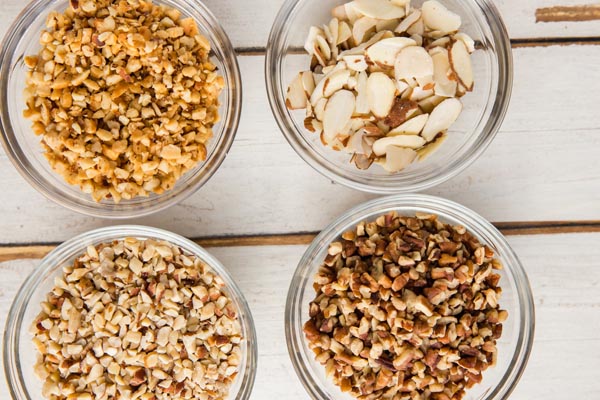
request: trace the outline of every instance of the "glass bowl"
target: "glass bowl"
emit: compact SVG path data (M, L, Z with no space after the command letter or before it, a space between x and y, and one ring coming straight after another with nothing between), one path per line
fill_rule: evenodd
M116 218L138 217L162 210L182 200L195 192L209 180L223 162L234 139L240 118L242 95L240 73L234 49L226 34L214 16L201 2L181 0L155 0L154 3L174 7L181 11L183 17L190 16L197 22L200 32L209 39L211 46L211 60L225 80L225 88L221 94L219 112L222 120L213 127L214 136L207 145L207 158L182 177L173 188L160 195L152 194L148 197L139 197L116 204L109 198L97 203L77 186L68 185L58 173L54 172L45 158L40 143L40 138L33 133L30 120L23 117L22 113L25 106L24 89L27 69L23 61L25 56L37 54L40 48L39 35L45 27L46 16L52 11L63 12L69 5L69 0L34 0L21 13L8 31L1 46L0 57L3 61L0 66L0 122L1 140L8 156L22 176L37 190L50 199L72 210L97 217Z
M509 37L498 11L490 0L444 0L444 6L462 17L463 24L461 29L475 40L478 49L472 56L475 79L474 91L461 98L464 108L459 118L449 131L447 139L437 151L424 161L414 163L401 172L390 174L375 164L369 170L360 170L350 163L350 154L333 151L322 144L318 136L304 128L305 110L288 111L285 103L287 88L297 73L308 69L310 58L303 48L310 26L326 24L331 17L331 8L347 2L343 0L287 0L276 17L268 43L265 65L265 73L268 95L272 111L283 134L294 149L308 164L331 180L362 191L388 194L420 191L437 185L460 173L479 157L492 141L500 127L506 113L512 89L512 56ZM412 0L413 6L420 7L424 0Z
M42 398L42 382L32 373L38 352L31 341L33 337L28 329L41 310L40 303L44 300L54 285L54 278L61 275L63 266L70 264L80 255L84 253L88 245L95 245L128 237L164 240L180 247L186 253L192 254L198 257L223 279L226 285L225 290L231 299L238 312L244 338L242 342L242 361L238 375L232 385L228 399L233 400L248 400L255 380L257 357L256 334L250 309L242 293L223 265L213 256L202 247L183 237L167 231L143 226L126 225L97 229L78 236L62 244L46 256L27 279L18 292L9 313L4 334L3 362L9 389L13 400L32 400Z
M316 296L312 286L314 277L327 254L329 244L339 238L342 233L352 228L361 221L370 221L387 212L396 211L402 215L413 215L417 212L436 214L442 222L462 225L483 243L491 247L504 266L504 270L494 271L501 275L500 285L503 291L500 301L501 308L508 311L509 317L503 325L503 334L498 343L498 356L497 365L483 372L483 381L467 391L465 400L494 400L507 399L517 384L525 368L532 346L534 334L534 306L531 289L523 266L501 233L492 225L476 213L456 203L440 198L423 195L396 195L367 202L347 212L322 231L314 240L303 256L293 276L287 299L285 317L286 324L285 329L288 348L294 367L303 385L314 400L348 400L353 399L349 394L344 393L325 376L324 367L314 360L314 354L309 348L303 332L303 325L309 318L309 304Z

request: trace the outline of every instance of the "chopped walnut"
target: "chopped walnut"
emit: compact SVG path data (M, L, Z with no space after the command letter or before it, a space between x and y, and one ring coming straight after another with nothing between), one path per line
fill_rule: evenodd
M191 18L182 18L176 9L155 5L149 0L73 0L65 13L51 12L47 19L47 28L40 36L41 50L38 55L25 57L25 64L29 69L25 92L27 105L24 116L33 122L32 131L40 136L45 155L52 168L70 184L77 185L97 201L110 198L117 203L124 199L160 194L172 188L180 178L207 158L207 144L213 135L212 128L219 120L219 96L224 86L224 80L210 60L210 45Z
M304 333L317 361L325 367L328 376L344 391L361 400L390 399L463 399L466 390L482 380L482 373L496 363L497 351L496 343L502 332L502 324L508 317L508 312L499 309L500 275L493 271L502 268L492 249L482 244L463 227L444 224L433 215L418 214L414 217L399 216L392 212L369 222L362 222L353 230L344 233L339 241L330 244L328 254L315 277L314 285L316 296L309 306L310 319L304 324Z
M63 275L55 280L55 286L41 305L42 311L32 324L33 341L39 353L34 372L44 382L42 395L51 400L91 399L130 399L161 400L194 398L212 400L226 399L231 385L238 373L242 358L241 342L243 338L235 306L224 291L225 282L199 259L168 242L130 238L90 247L71 265L65 267Z

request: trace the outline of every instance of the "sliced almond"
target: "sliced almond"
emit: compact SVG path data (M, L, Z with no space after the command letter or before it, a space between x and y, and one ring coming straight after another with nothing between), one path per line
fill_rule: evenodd
M365 170L369 168L372 164L373 163L373 159L367 156L367 155L355 153L351 159L351 161L355 164L357 168L361 170Z
M323 121L324 118L325 108L329 99L322 97L316 104L313 109L314 114L317 119L321 121Z
M329 77L325 78L323 89L323 93L325 97L330 97L334 93L341 89L347 84L350 77L350 71L345 69L333 72Z
M328 28L331 36L327 39L330 39L330 43L333 47L337 46L338 42L339 26L339 20L336 18L332 18L328 25Z
M445 48L449 45L451 41L450 37L446 36L443 37L435 40L429 44L428 48L430 49L435 48L437 47L441 48ZM431 50L430 50L430 54L431 54Z
M324 96L325 91L325 87L329 85L331 76L335 74L339 71L345 70L345 62L343 63L339 63L334 66L329 67L324 69L324 71L329 71L325 76L317 81L318 75L315 74L315 78L316 86L310 97L310 102L314 107L318 101Z
M475 50L475 43L473 39L468 35L462 32L460 32L453 35L453 39L456 40L462 41L465 45L469 53L473 53Z
M417 150L419 161L423 161L436 151L447 138L447 135L444 134L436 139L436 140Z
M339 45L345 42L352 37L352 31L350 27L345 21L341 21L339 24L338 28L338 32L337 41L336 45Z
M350 55L348 56L344 56L343 59L346 63L348 67L348 69L359 72L364 71L368 68L368 65L366 61L366 57L363 55Z
M350 121L355 108L355 97L353 93L347 90L339 90L330 98L325 107L323 122L323 137L327 143L332 142L335 137L339 135L344 135L348 133L344 131L344 129Z
M409 14L406 18L404 18L396 28L395 31L397 33L403 33L407 31L411 26L420 20L421 16L421 11L419 10L414 10L413 12Z
M399 20L395 19L390 19L388 20L378 20L378 21L375 27L377 32L387 30L392 31L396 28L399 23Z
M333 17L339 19L337 20L343 21L348 19L348 14L347 16L345 5L341 5L334 7L332 10L332 15Z
M423 129L429 117L429 114L422 114L410 119L399 126L388 132L388 136L405 135L418 135Z
M346 15L349 22L353 24L359 19L364 16L363 14L358 11L355 5L355 1L352 1L345 4L344 5Z
M404 169L408 166L415 160L417 154L414 149L391 146L386 150L386 158L384 163L382 164L383 168L389 172L398 172Z
M304 89L302 81L302 74L298 74L294 79L288 88L286 99L286 104L287 108L293 110L298 109L302 109L306 108L307 104L307 95Z
M314 54L317 58L320 64L324 66L328 64L328 60L330 60L332 55L330 46L325 36L317 35L315 39L315 43Z
M387 150L388 146L396 146L409 148L416 149L421 147L427 143L421 136L415 135L397 135L395 136L390 136L382 138L374 142L373 147L373 151L375 155L380 156L385 155Z
M404 8L408 6L409 7L410 5L410 1L412 0L389 0L393 5Z
M405 8L396 6L387 0L356 0L353 2L356 9L357 10L368 17L386 20L389 19L397 19L405 17Z
M322 122L314 118L305 118L304 124L305 128L310 131L318 135L320 135L323 129L323 127Z
M346 148L347 151L352 153L367 154L370 150L364 141L364 137L366 133L362 128L353 134L349 139Z
M400 51L395 62L395 75L396 79L401 79L424 78L433 76L433 61L431 57L424 48L416 46L409 46Z
M343 59L343 57L350 55L364 55L365 50L370 46L375 43L383 39L387 38L394 37L393 32L389 31L382 31L374 34L368 41L361 44L355 47L343 51L339 54L338 59Z
M412 35L417 34L423 36L425 32L425 27L422 16L421 17L420 19L419 19L409 27L406 31L407 34Z
M375 72L368 77L367 84L367 94L369 107L371 111L376 117L385 118L389 113L394 102L396 89L394 82L385 74L381 72Z
M356 113L361 114L368 114L370 111L368 96L368 88L367 84L368 80L368 76L366 72L361 72L358 74L356 92L357 90L356 103Z
M442 48L440 51L435 52L432 57L434 64L434 78L435 86L434 90L436 95L447 97L454 97L457 89L457 82L449 79L449 73L452 73L449 60L448 51Z
M386 118L382 121L387 126L392 129L396 128L412 117L419 109L417 102L411 101L406 99L396 98L392 107Z
M418 103L419 108L425 113L431 113L434 109L434 108L447 98L444 97L435 95L420 101Z
M310 55L314 55L315 50L316 46L317 37L324 37L324 33L322 29L318 28L319 27L312 26L309 31L309 33L304 47L305 49L309 54Z
M405 81L401 80L396 80L395 82L396 84L397 92L401 94L402 95L409 87L410 89L410 85L408 85Z
M450 98L441 102L432 112L421 134L426 141L431 142L439 133L447 131L456 120L460 114L463 107L461 102L454 98Z
M409 101L410 100L417 102L424 99L434 95L434 90L432 89L425 89L419 86L414 88L413 89L409 97Z
M410 38L415 41L417 46L422 46L423 44L423 38L421 35L417 34L412 34Z
M401 50L409 46L414 46L417 44L413 39L402 37L396 37L392 38L384 39L374 44L367 49L366 54L369 60L381 66L388 67L394 66L397 56Z
M472 91L474 86L474 78L471 57L464 42L459 40L454 42L449 53L449 60L451 68L455 73L461 84L467 91Z
M432 31L440 31L444 33L456 32L461 26L461 20L460 16L450 11L442 4L435 0L424 1L421 9L424 23Z
M370 33L375 32L375 29L377 21L378 20L365 16L356 21L353 26L352 31L354 42L358 45L364 42Z
M302 84L307 96L311 96L313 92L315 89L315 80L314 75L311 71L306 71L301 73Z

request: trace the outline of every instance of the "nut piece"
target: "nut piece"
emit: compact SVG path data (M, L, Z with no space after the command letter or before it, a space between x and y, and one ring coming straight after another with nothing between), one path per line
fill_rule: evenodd
M329 378L344 391L361 400L385 398L412 399L463 399L467 389L482 381L483 372L496 364L497 342L502 332L502 324L508 317L507 312L499 309L498 301L502 290L497 285L501 277L493 272L501 266L492 253L463 227L444 224L434 215L419 213L413 217L400 216L392 212L371 221L362 222L354 229L344 233L339 241L331 243L328 254L314 280L315 297L309 306L309 320L305 322L304 333L309 346L315 352L315 360L323 365ZM387 153L387 159L395 147L391 146Z
M39 354L34 372L44 382L42 395L51 400L133 398L149 400L202 399L225 400L238 371L241 361L242 330L233 303L226 293L223 280L198 258L167 242L128 238L88 248L87 252L76 259L73 265L64 267L62 276L42 304L42 310L32 325L33 339Z
M147 1L72 0L70 8L63 13L51 12L46 21L47 28L39 37L42 48L37 56L25 58L29 70L26 81L24 116L31 120L33 132L38 135L46 157L52 169L63 177L67 183L78 186L96 201L109 200L115 203L170 190L182 176L207 158L207 144L213 136L213 127L219 120L219 97L225 83L210 60L210 45L191 18L182 18L179 11ZM288 103L290 107L305 108L306 103L293 87Z

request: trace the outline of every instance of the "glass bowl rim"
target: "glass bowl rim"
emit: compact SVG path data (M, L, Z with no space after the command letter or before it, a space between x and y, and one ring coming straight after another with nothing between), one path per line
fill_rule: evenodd
M305 162L322 175L333 181L356 190L378 194L395 194L419 192L438 185L458 175L476 161L487 149L497 134L503 122L509 107L513 84L513 58L509 34L499 11L491 0L460 0L466 3L472 3L481 9L480 17L488 23L494 44L493 50L498 60L498 88L488 96L488 103L493 100L493 106L489 117L474 142L460 158L455 159L435 175L420 177L418 181L395 186L369 182L365 179L356 179L348 177L337 171L338 167L335 162L313 151L303 138L302 129L289 117L284 98L280 94L285 84L281 80L282 53L286 34L291 28L290 19L306 0L286 0L276 16L268 39L264 66L266 87L270 108L280 130L293 149Z
M303 361L304 342L301 317L303 307L308 306L302 303L302 297L312 278L310 271L314 270L315 258L325 247L340 236L344 228L389 211L407 208L439 215L442 220L449 218L458 221L481 240L500 251L505 262L504 267L514 274L515 295L521 319L518 323L520 328L515 351L512 355L511 367L506 370L499 382L482 400L507 399L516 387L527 365L533 344L535 331L535 308L532 291L525 269L514 251L500 231L484 218L472 210L458 203L439 197L420 194L400 194L372 200L361 204L344 213L333 221L316 236L301 258L291 280L285 307L285 334L289 355L296 373L307 393L315 400L331 399L330 394L316 383L309 372L313 369Z
M27 388L22 379L23 374L18 355L18 350L20 341L19 336L22 331L27 328L27 321L23 321L24 313L30 302L41 279L53 269L57 267L56 263L68 255L73 257L85 250L85 246L91 242L98 241L110 241L118 238L137 237L148 239L164 240L178 246L200 258L213 272L222 277L226 284L226 290L239 305L241 316L240 320L247 344L247 351L244 351L246 363L239 389L234 400L248 400L252 391L256 376L258 351L256 330L253 317L248 303L240 288L223 264L214 256L200 245L178 234L162 229L139 225L117 225L92 230L76 236L62 243L44 257L28 276L17 292L9 311L6 321L3 340L3 364L5 371L5 377L11 397L15 399L27 399Z
M179 189L177 193L170 196L171 190L154 197L148 197L142 204L120 204L84 203L65 194L62 188L58 189L51 185L41 175L37 168L30 163L20 142L9 113L7 98L11 63L6 62L0 64L0 108L0 140L8 158L19 173L34 189L48 199L61 206L84 215L102 218L123 219L147 216L164 210L184 200L196 192L209 181L218 170L227 156L235 138L241 118L243 92L240 69L235 50L227 34L213 13L201 2L187 2L183 0L168 0L178 4L182 4L200 14L208 22L201 27L215 37L216 41L210 40L212 47L218 47L223 56L222 62L225 66L224 77L234 85L230 88L229 101L220 105L225 108L226 119L222 119L223 126L219 135L212 138L216 143L212 155L195 167L196 170L189 171L191 184ZM7 30L0 44L0 60L11 60L21 41L17 33L27 29L27 24L47 10L49 3L45 0L32 0L17 16ZM80 196L90 196L82 192Z

